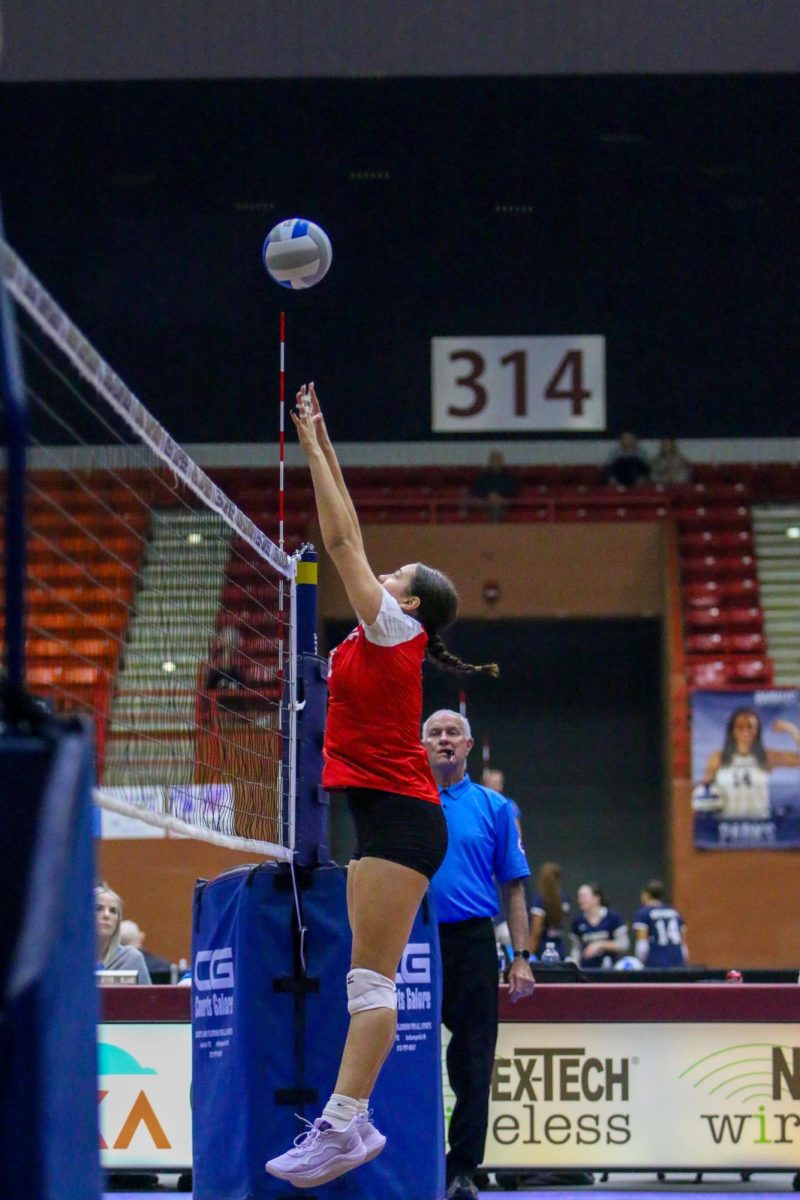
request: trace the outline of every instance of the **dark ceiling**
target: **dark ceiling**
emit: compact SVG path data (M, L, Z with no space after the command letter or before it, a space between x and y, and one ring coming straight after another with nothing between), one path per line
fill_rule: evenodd
M124 379L182 441L260 441L274 438L278 311L288 309L288 385L312 376L336 402L332 420L338 438L357 441L430 438L430 338L439 335L597 333L606 335L609 430L632 427L644 436L746 437L796 434L796 365L800 359L798 307L798 77L772 76L397 79L4 85L0 90L0 179L7 237ZM259 260L262 237L276 221L297 214L323 224L334 243L334 264L326 281L308 293L290 296L267 279Z

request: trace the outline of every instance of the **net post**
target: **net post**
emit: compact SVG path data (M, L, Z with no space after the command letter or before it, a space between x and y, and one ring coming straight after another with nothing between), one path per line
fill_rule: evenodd
M307 545L302 550L296 576L297 610L296 630L297 642L298 698L300 702L300 734L298 738L298 757L295 847L297 865L305 867L314 867L328 862L327 829L328 800L321 786L323 740L327 699L327 663L317 655L317 592L318 570L317 554L313 546Z
M10 719L14 720L14 710L21 704L23 694L25 637L24 628L25 568L25 486L26 448L28 433L28 408L23 381L16 325L7 288L4 281L0 287L0 381L5 411L5 435L7 447L7 500L5 530L6 562L6 622L7 712ZM2 216L0 212L0 245L4 245Z
M317 599L318 565L317 553L313 546L307 545L303 547L297 569L297 649L298 655L317 653Z

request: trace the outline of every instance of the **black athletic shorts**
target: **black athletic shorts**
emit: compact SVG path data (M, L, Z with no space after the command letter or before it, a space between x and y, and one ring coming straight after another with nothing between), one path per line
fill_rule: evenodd
M415 797L365 788L350 788L345 791L349 809L355 825L356 839L352 858L377 857L398 863L418 871L430 879L442 864L447 848L447 825L441 805Z

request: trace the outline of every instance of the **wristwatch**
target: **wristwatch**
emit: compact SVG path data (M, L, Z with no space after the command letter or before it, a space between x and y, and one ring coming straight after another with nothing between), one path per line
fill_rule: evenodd
M514 959L522 958L527 961L530 959L530 952L526 948L521 950L514 950Z

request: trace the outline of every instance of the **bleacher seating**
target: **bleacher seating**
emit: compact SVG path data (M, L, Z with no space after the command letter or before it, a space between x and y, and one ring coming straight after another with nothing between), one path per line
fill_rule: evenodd
M26 677L30 687L61 711L80 709L93 714L102 741L102 726L126 633L137 565L146 541L149 517L146 509L123 484L110 485L106 475L66 475L60 472L30 472L27 492Z
M694 687L747 686L769 682L772 676L761 604L751 516L752 498L800 498L800 465L790 464L697 465L694 483L673 488L647 486L626 491L601 484L601 467L541 465L515 469L522 482L519 497L508 506L508 523L649 521L673 519L678 530L688 676ZM71 688L73 695L111 686L126 635L133 598L132 571L126 563L143 549L151 516L136 494L147 497L147 481L137 478L135 492L121 483L105 488L99 502L90 498L97 481L88 476L66 484L61 476L37 471L29 500L31 578L27 587L29 678L36 689ZM467 523L487 520L481 508L469 503L469 486L482 467L347 468L345 475L364 523ZM277 540L277 471L230 468L212 474L259 527ZM258 607L240 613L241 626L256 635L276 633L265 616L274 605L274 587L257 579L257 567L243 555L230 561L219 598L224 607L235 606L244 580ZM309 536L314 520L313 493L304 467L287 470L285 544L290 552ZM162 487L152 485L160 506L169 502Z

